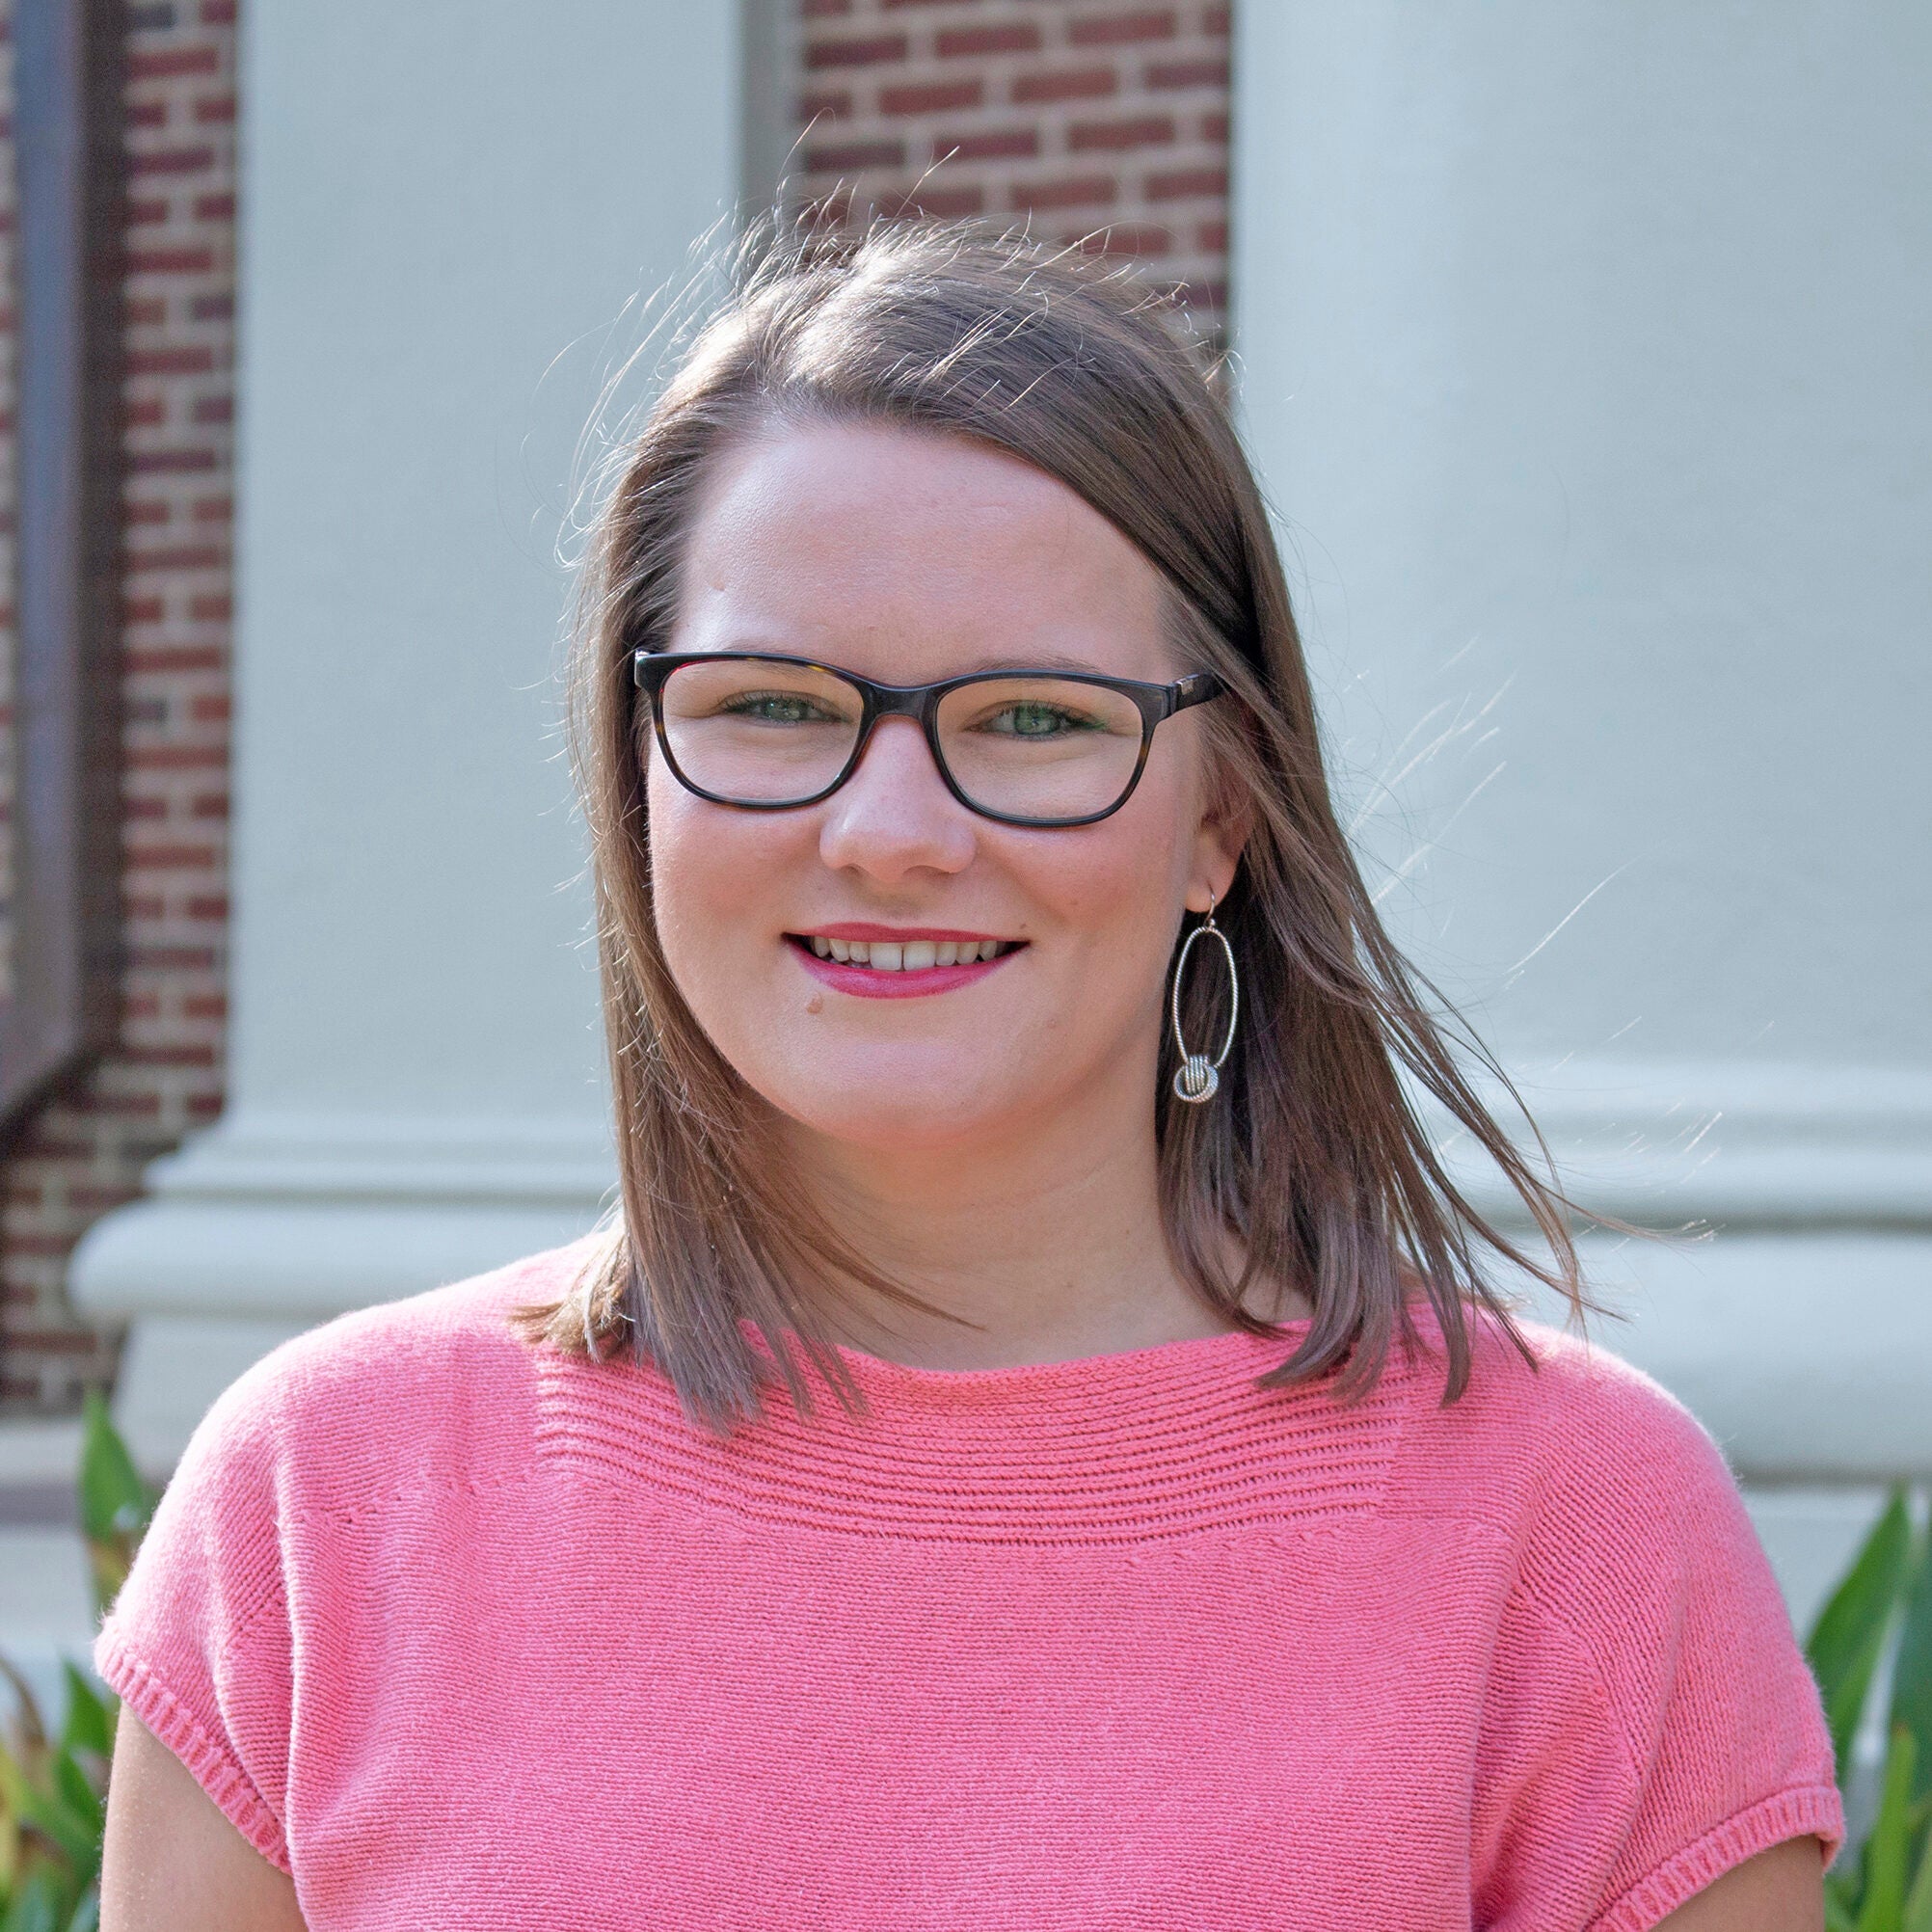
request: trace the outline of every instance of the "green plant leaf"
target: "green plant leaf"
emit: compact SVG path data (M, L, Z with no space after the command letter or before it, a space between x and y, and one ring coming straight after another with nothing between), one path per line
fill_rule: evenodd
M104 1825L104 1805L101 1797L70 1752L64 1748L56 1754L54 1761L54 1782L64 1807L77 1819L85 1821L92 1827L97 1859L98 1840Z
M76 1811L59 1791L41 1791L29 1785L14 1792L17 1814L22 1823L35 1829L60 1855L69 1872L85 1880L98 1867L102 1836L100 1824L88 1812Z
M159 1496L140 1476L122 1438L112 1425L105 1401L95 1387L86 1390L83 1451L78 1480L81 1525L90 1559L96 1615L104 1618L124 1579L134 1552L151 1518Z
M55 1873L40 1867L25 1877L11 1901L4 1920L0 1920L0 1932L59 1932L64 1915L64 1889Z
M69 1660L63 1658L63 1664L67 1692L67 1715L61 1738L62 1747L69 1750L84 1749L111 1758L114 1744L115 1716L94 1688Z
M1867 1878L1856 1932L1900 1932L1905 1905L1910 1846L1910 1796L1917 1744L1909 1729L1898 1723L1891 1731L1879 1811L1867 1842Z
M47 1740L44 1723L33 1691L25 1678L4 1654L0 1654L0 1675L10 1682L16 1699L16 1729L19 1754L28 1765L36 1763L46 1747Z
M1917 1563L1903 1589L1905 1607L1892 1674L1890 1720L1907 1725L1917 1746L1917 1767L1913 1788L1914 1799L1923 1799L1932 1788L1932 1542L1921 1542Z
M1825 1875L1825 1888L1828 1919L1834 1915L1848 1928L1855 1928L1863 1882L1863 1845L1847 1848L1835 1869Z
M1821 1694L1842 1787L1845 1779L1849 1754L1895 1606L1905 1582L1913 1539L1905 1488L1895 1484L1882 1513L1850 1570L1822 1611L1805 1648Z
M8 1816L17 1819L23 1818L32 1794L30 1782L18 1760L5 1743L0 1743L0 1807Z
M99 1898L97 1886L91 1884L76 1906L67 1925L67 1932L97 1932L99 1921Z
M83 1452L79 1475L82 1528L87 1536L99 1538L143 1532L150 1520L158 1496L140 1476L123 1440L111 1422L107 1405L96 1387L85 1391Z
M1932 1844L1922 1843L1917 1872L1906 1899L1903 1911L1901 1932L1932 1932Z

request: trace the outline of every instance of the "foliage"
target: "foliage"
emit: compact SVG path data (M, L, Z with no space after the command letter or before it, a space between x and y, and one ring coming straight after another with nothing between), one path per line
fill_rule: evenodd
M1868 1712L1888 1653L1892 1668L1878 1719L1886 1749L1876 1812L1862 1843L1848 1847L1826 1881L1829 1932L1932 1932L1932 1539L1913 1521L1905 1489L1899 1485L1815 1623L1806 1649L1822 1696L1836 1752L1840 1791L1851 1795L1854 1740Z
M98 1892L107 1783L119 1701L109 1692L104 1700L70 1661L63 1660L67 1713L57 1739L50 1736L30 1687L13 1665L0 1656L0 1672L11 1683L18 1705L9 1732L0 1736L0 1932L94 1932L98 1919ZM97 1390L87 1391L84 1440L78 1482L79 1510L97 1618L104 1617L123 1582L158 1498L140 1477Z

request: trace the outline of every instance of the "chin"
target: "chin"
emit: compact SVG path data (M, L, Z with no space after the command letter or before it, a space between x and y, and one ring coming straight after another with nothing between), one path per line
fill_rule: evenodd
M1021 1117L1036 1109L1040 1096L1005 1091L1003 1083L987 1082L985 1067L910 1070L873 1066L853 1070L848 1078L815 1083L809 1090L770 1096L784 1113L811 1131L836 1142L887 1155L933 1151L965 1145L1011 1130Z
M942 1154L971 1146L1001 1131L997 1122L946 1123L920 1110L886 1111L857 1115L849 1114L807 1118L800 1123L833 1143L873 1156L901 1158Z

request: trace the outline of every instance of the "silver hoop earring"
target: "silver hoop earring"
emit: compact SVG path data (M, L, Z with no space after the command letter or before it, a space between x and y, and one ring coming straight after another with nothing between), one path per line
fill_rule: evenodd
M1182 1062L1173 1078L1173 1091L1180 1100L1197 1105L1211 1099L1219 1087L1219 1069L1224 1063L1233 1045L1239 1014L1239 983L1234 956L1228 939L1214 922L1213 893L1204 922L1187 936L1175 967L1170 1008L1173 1033ZM1225 1037L1219 1056L1210 1062L1205 1056L1191 1053L1182 1033L1180 1009L1182 984L1187 961L1194 943L1206 934L1221 944L1229 977L1230 1011Z

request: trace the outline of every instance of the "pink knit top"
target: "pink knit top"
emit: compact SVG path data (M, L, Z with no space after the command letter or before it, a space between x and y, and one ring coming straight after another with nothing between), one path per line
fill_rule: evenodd
M1618 1359L1537 1328L1538 1374L1486 1330L1468 1396L1443 1409L1439 1359L1401 1356L1362 1406L1252 1384L1290 1344L1234 1333L1048 1365L953 1374L846 1354L872 1407L854 1421L825 1392L808 1424L784 1400L729 1444L688 1426L660 1376L528 1346L503 1326L508 1305L562 1292L577 1246L462 1283L342 1316L279 1347L223 1393L197 1430L94 1649L99 1672L294 1886L310 1932L540 1926L666 1932L1330 1928L1646 1928L1734 1864L1789 1837L1843 1833L1821 1710L1773 1579L1720 1453L1681 1406Z

